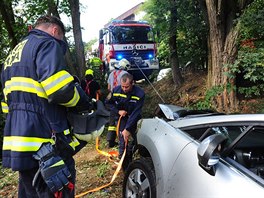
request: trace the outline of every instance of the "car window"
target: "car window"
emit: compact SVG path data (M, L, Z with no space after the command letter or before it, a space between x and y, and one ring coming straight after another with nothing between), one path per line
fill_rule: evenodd
M246 126L220 126L206 127L193 129L183 130L193 138L199 142L203 140L207 137L214 134L222 134L227 137L227 141L224 146L227 151L229 152L225 155L221 157L227 157L241 165L256 175L264 179L264 126L250 126L252 127ZM242 134L245 133L246 135Z
M253 130L252 130L239 142L238 141L237 147L242 148L251 148L252 146L256 148L261 147L259 148L263 148L264 146L264 127L254 127ZM263 152L264 154L264 149Z
M203 140L207 137L214 134L222 134L227 137L229 145L233 140L234 140L242 133L246 130L247 127L245 126L215 126L211 127L206 127L187 129L180 129L182 130L193 138L198 141L202 141Z
M264 179L264 127L256 127L258 126L254 127L239 141L234 146L229 156L231 158L237 162L244 167L263 179Z

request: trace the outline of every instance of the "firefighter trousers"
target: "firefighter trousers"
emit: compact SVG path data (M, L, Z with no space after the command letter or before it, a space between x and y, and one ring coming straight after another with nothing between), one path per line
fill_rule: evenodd
M109 147L113 147L115 146L116 136L117 136L116 133L116 119L118 119L116 114L112 111L110 111L109 123L107 135L107 140L109 144Z

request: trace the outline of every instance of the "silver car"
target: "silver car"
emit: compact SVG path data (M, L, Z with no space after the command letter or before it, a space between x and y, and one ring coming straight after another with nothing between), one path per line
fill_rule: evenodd
M227 115L211 112L213 111L194 111L171 105L159 105L161 110L162 117L158 117L147 119L142 119L138 125L137 138L137 144L135 150L134 159L129 166L124 178L123 191L123 197L130 198L148 197L149 198L230 198L264 198L264 114L247 114Z

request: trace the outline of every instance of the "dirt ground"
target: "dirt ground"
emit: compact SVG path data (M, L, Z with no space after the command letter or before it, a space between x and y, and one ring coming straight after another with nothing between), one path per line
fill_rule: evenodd
M107 157L101 154L99 154L95 148L95 143L91 142L84 148L80 152L76 154L75 158L76 162L76 172L77 176L76 183L76 194L77 196L88 191L107 184L111 182L113 176L115 171L116 171L117 165ZM122 184L124 175L121 169L113 183L110 186L96 192L90 193L81 197L86 198L122 198ZM99 149L106 152L113 151L117 151L117 148L109 149L106 146L105 136L101 137L100 145ZM117 162L120 160L116 159L114 160Z

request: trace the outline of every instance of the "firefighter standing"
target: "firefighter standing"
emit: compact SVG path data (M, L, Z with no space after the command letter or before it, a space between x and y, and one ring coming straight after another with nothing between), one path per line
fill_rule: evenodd
M106 102L107 104L109 99L110 99L113 88L121 84L120 80L122 75L128 73L126 70L130 65L130 63L125 59L121 59L119 62L119 63L115 68L109 75L108 80L108 91L110 92ZM110 149L118 144L115 142L116 136L116 129L114 117L110 115L109 122L107 137L108 145Z
M37 21L34 28L29 32L28 36L17 45L9 55L5 61L3 70L1 76L1 80L5 101L8 106L8 112L4 129L3 150L3 156L2 165L15 171L19 171L19 183L18 198L37 197L74 197L75 171L75 163L72 156L86 144L77 140L70 132L67 120L66 112L67 108L88 108L89 100L80 85L74 83L74 78L66 70L64 58L64 54L66 50L66 46L63 40L65 29L63 24L58 18L51 16L42 16Z
M102 60L98 57L95 56L93 57L90 59L89 58L88 66L89 68L94 70L98 79L98 76L100 80L100 77L103 77L103 73L105 72L104 69L105 71L104 66Z
M100 58L98 57L94 57L90 59L89 62L89 67L94 69L99 68L101 68L102 64L102 62Z
M128 61L125 59L121 59L118 64L119 65L115 66L115 69L110 73L107 81L108 85L108 91L111 92L112 92L113 88L119 85L120 85L120 80L122 75L126 73L127 73L127 69L130 65L129 61Z
M145 95L144 91L138 86L134 85L133 78L132 74L126 73L121 78L121 84L113 89L112 96L109 102L110 106L110 110L111 112L110 116L114 116L114 121L115 119L116 123L121 115L121 119L118 133L119 141L119 158L121 158L125 148L125 141L129 141L127 148L127 153L123 163L123 170L127 170L126 169L129 163L132 159L132 148L134 144L135 146L136 140L136 136L135 132L137 127L137 123L140 118L141 120L141 116L142 108L144 103Z
M91 69L87 69L85 73L85 81L84 79L81 83L81 85L86 94L90 97L98 100L101 94L100 87L99 83L98 82L94 80L94 71Z

